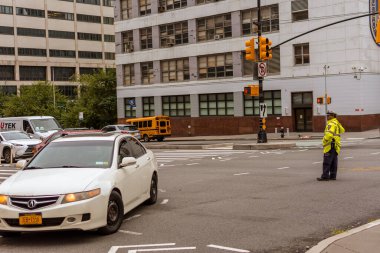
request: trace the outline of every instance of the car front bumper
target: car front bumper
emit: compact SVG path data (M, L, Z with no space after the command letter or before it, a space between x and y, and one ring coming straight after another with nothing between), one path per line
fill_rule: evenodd
M62 197L58 199L57 203L50 206L33 210L29 210L9 205L0 205L0 231L25 232L40 231L63 230L91 230L105 226L107 222L107 213L108 197L101 195L87 200L85 200L71 203L61 204ZM42 213L42 225L19 225L18 221L20 214L32 214L35 213ZM88 218L88 214L90 214L89 221Z

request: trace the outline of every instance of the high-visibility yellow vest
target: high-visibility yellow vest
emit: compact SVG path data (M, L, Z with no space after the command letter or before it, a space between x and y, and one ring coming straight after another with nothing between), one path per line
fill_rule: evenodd
M338 154L340 153L341 145L341 137L340 135L345 132L345 130L338 120L335 118L331 119L327 123L324 133L324 137L322 141L324 152L325 153L329 152L331 149L331 145L334 139L335 144L334 148Z

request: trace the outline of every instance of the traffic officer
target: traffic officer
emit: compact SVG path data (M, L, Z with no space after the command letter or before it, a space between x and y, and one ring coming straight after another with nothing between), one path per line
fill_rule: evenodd
M340 135L345 132L345 130L336 117L338 115L332 111L327 111L327 120L328 118L327 124L325 128L323 140L322 140L324 156L323 163L323 172L321 176L316 180L320 181L336 180L337 172L338 160L338 156L340 152L341 146L341 139Z

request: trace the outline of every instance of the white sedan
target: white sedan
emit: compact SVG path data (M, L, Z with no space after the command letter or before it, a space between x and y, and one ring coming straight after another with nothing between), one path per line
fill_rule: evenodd
M97 229L102 234L110 234L116 232L122 224L123 215L142 203L153 204L157 202L157 187L158 179L156 159L152 151L145 149L139 141L130 135L114 133L116 134L87 134L63 137L55 140L45 147L28 163L24 160L18 161L17 166L23 169L9 178L0 185L0 236L12 236L21 232L76 229L83 230L90 230Z

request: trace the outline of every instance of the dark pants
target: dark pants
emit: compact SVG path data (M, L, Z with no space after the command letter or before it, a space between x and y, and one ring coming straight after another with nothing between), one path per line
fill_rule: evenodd
M335 149L333 147L329 152L324 154L323 165L323 173L321 177L322 178L327 178L325 179L333 178L335 179L337 175L338 157L338 155Z

